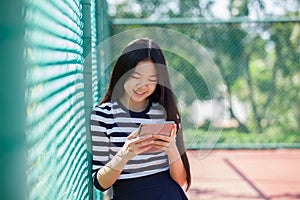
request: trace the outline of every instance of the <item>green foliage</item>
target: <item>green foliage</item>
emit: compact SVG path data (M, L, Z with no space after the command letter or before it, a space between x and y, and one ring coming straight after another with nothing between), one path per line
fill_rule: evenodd
M164 54L166 58L168 66L172 68L177 71L177 72L183 76L182 79L180 79L176 78L176 81L172 82L172 84L176 94L184 93L184 99L183 99L187 105L191 104L195 99L196 98L193 98L191 94L195 94L195 96L193 96L199 98L197 99L202 99L209 98L210 94L205 82L202 77L193 65L186 60L180 56L173 53L164 51ZM186 87L185 81L186 82L192 87Z
M257 148L258 147L270 146L279 147L283 144L292 146L296 144L300 144L300 136L299 132L295 131L285 132L281 132L280 129L276 129L272 128L267 130L261 134L253 133L252 134L240 133L235 130L228 130L210 131L206 131L202 129L190 129L184 130L184 139L187 146L196 146L200 147L209 141L209 138L217 138L216 145L229 147L232 146L249 147L249 148L253 147Z
M300 49L299 41L300 33L300 21L292 21L257 23L244 22L246 23L214 23L216 18L212 10L215 1L206 1L182 0L177 1L157 0L153 1L145 0L132 0L117 6L116 13L111 17L118 18L140 18L163 19L186 17L187 20L194 17L201 17L208 19L213 23L185 24L154 24L153 26L175 30L184 34L193 39L203 46L217 65L222 75L227 88L226 95L230 97L236 97L248 107L247 127L251 133L262 133L267 135L267 131L273 127L279 127L287 133L300 130ZM175 80L173 85L177 95L184 98L184 102L189 106L197 98L202 100L211 98L203 79L185 59L166 51L168 65L184 76ZM258 18L289 17L299 17L299 11L281 2L281 8L285 16L270 15L263 0L230 0L227 10L231 17L248 17L252 14L256 14ZM147 25L116 25L111 31L115 34L133 28L145 27ZM299 8L299 1L291 0L289 4ZM131 9L132 5L138 6L140 10L137 12ZM187 80L190 88L185 87L184 80ZM234 112L230 112L231 117L237 119ZM183 119L192 126L187 114L187 119ZM189 113L185 109L183 113ZM196 95L188 95L194 93Z

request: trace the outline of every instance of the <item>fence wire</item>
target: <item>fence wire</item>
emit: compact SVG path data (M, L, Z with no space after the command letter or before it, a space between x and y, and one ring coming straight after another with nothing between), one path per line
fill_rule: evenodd
M300 25L299 20L282 20L258 21L254 22L245 20L225 22L217 21L197 21L185 18L180 20L171 19L165 21L137 20L117 19L112 21L112 35L127 33L128 39L117 36L112 45L119 48L131 39L142 37L147 37L157 40L165 47L164 42L173 43L171 48L164 49L169 69L180 74L181 78L175 77L173 84L177 99L180 104L183 117L183 124L188 129L208 127L218 127L234 129L240 132L255 132L260 133L271 129L279 132L300 131L300 56L299 36ZM196 65L190 62L190 55L195 54L188 45L179 47L181 38L172 31L180 33L189 38L191 43L196 42L203 48L207 57L199 54L198 59L200 66L204 59L213 61L222 77L223 83L212 90L209 89L206 75L198 71ZM170 35L167 30L160 32L156 29L172 30ZM181 53L175 52L175 48L181 48Z
M300 17L294 19L261 21L234 20L225 22L219 20L209 21L186 18L155 21L139 19L113 19L109 30L109 20L106 15L107 6L105 0L48 1L27 0L8 2L1 7L4 16L0 28L0 38L4 47L1 52L1 64L6 67L1 79L2 104L0 154L1 158L2 198L25 199L103 199L102 193L92 190L90 172L91 168L89 146L88 118L92 105L96 104L104 93L109 80L110 62L115 60L127 43L136 38L147 37L157 40L162 47L166 57L173 87L182 117L184 127L187 133L202 129L232 129L242 132L255 132L262 133L269 130L282 133L283 137L290 132L300 133ZM199 3L189 4L184 1L178 1L187 12L181 17L190 17L189 12L194 10ZM162 10L173 5L166 1L156 1L166 3L157 7ZM145 1L150 11L155 7L154 3ZM130 7L120 11L115 13L125 14L130 11ZM16 15L9 10L18 11ZM21 184L16 188L16 181ZM142 13L140 17L148 17ZM110 35L110 40L104 43ZM131 9L136 9L136 4Z

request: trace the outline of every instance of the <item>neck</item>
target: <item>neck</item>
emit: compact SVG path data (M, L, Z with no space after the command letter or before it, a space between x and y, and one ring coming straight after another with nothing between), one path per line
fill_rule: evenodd
M149 100L148 99L144 99L146 100L141 102L135 103L131 102L127 100L124 98L120 98L121 103L128 109L132 111L139 112L144 111L148 105Z

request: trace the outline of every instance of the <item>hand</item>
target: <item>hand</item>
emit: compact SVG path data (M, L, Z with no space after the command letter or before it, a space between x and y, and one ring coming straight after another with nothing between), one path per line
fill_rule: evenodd
M138 137L138 130L137 130L133 132L127 137L124 145L110 161L110 162L105 165L111 169L113 169L119 172L121 172L128 161L137 155L141 153L150 149L153 142L152 135L150 135L146 137Z
M177 150L176 141L176 134L177 128L175 123L171 133L171 136L162 135L158 134L153 135L154 142L153 145L156 148L162 151L165 151L168 155L174 151L175 150Z
M151 135L140 137L138 135L139 130L135 130L137 131L132 132L127 138L121 150L123 155L129 160L137 155L142 153L150 149L151 148L154 141L153 140L153 136Z

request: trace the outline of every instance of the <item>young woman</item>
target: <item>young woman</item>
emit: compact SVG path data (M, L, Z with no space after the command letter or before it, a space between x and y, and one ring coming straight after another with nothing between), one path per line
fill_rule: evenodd
M91 115L91 125L93 160L93 179L95 187L100 190L104 191L111 187L113 188L113 200L181 200L187 198L182 188L188 189L191 182L191 178L189 164L184 146L180 116L176 104L174 95L171 88L165 58L159 46L153 40L147 39L139 39L132 42L125 48L115 64L112 74L108 90L101 102L94 109ZM152 134L142 137L139 136L139 125L143 123L161 123L167 121L174 121L176 124L173 129L173 135L167 136L156 134ZM151 152L147 151L154 147L159 151Z

